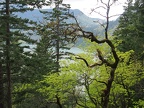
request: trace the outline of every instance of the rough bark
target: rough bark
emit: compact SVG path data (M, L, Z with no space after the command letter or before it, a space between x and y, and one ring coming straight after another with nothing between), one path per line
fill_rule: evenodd
M4 95L3 82L3 76L2 67L2 63L0 61L0 108L4 108Z
M6 0L6 13L7 17L6 28L6 34L7 32L6 37L6 66L7 80L7 104L8 108L12 108L11 97L11 77L10 62L10 26L9 22L10 14L10 6L9 8L10 1L8 0Z

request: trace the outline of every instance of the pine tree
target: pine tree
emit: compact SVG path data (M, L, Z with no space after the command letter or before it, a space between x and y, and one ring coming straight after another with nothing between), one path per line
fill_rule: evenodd
M24 45L24 41L27 44L35 42L30 38L31 33L30 30L32 30L32 26L33 22L26 19L19 18L15 13L20 12L24 12L28 10L32 10L34 6L35 7L40 7L43 1L31 0L32 1L16 0L1 0L0 3L0 39L1 39L0 43L0 47L1 51L0 50L1 55L0 68L0 75L1 73L0 84L1 89L0 92L0 105L5 108L12 108L12 83L17 82L21 81L19 80L21 76L23 66L25 65L25 61L28 57L27 54L29 53L24 52L25 47L26 48L30 48L26 45ZM7 88L3 88L4 85ZM5 78L5 79L3 78L4 76ZM31 4L31 8L30 6Z
M72 42L73 38L75 38L76 37L72 35L74 29L73 29L70 27L74 24L68 23L67 24L67 20L70 15L69 11L70 7L68 4L63 4L63 0L54 0L52 4L53 4L54 7L52 11L42 10L41 11L44 15L44 19L43 23L41 22L38 28L39 28L39 32L38 33L41 37L40 41L37 45L37 49L36 50L37 54L42 54L44 55L48 53L45 51L49 51L51 50L53 54L51 54L52 61L53 60L55 60L51 63L53 63L53 69L50 71L54 72L58 72L59 73L61 69L60 64L59 62L61 58L62 58L64 54L65 56L65 52L61 50L65 50L70 49L66 46L68 45ZM62 105L59 94L57 93L54 97L56 100L57 101L53 103L55 103L61 108L62 108ZM40 58L44 61L45 61L44 58ZM47 57L48 59L48 56ZM49 65L50 67L50 64Z
M60 55L65 55L65 53L60 50L68 49L67 45L72 42L73 38L76 38L74 37L76 36L72 35L72 31L74 30L70 29L73 24L67 22L67 18L68 19L70 15L69 8L70 10L70 5L68 4L63 4L63 0L54 0L53 3L54 7L52 11L53 12L46 12L45 10L41 11L41 12L45 14L45 17L44 18L46 22L44 25L48 25L46 26L48 27L43 29L46 30L50 32L49 38L50 37L52 41L51 44L55 50L55 55L57 67L56 72L59 72L59 68L60 68L59 64L59 60L60 60L62 56Z
M132 1L133 0L130 0L127 7L125 7L125 11L121 17L120 18L119 25L116 31L115 32L115 36L116 34L117 38L122 40L122 42L119 47L120 50L125 52L130 50L134 50L135 52L135 59L143 59L143 51L142 53L143 48L143 44L144 36L143 38L144 32L143 28L144 22L143 20L144 16L144 2L141 0L136 0L134 4Z

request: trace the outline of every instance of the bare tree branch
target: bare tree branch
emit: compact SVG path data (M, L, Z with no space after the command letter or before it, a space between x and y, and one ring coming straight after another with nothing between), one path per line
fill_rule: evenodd
M87 67L92 68L94 67L103 65L103 62L99 63L95 63L91 65L88 64L87 60L81 57L76 57L76 59L80 59L84 61Z
M98 7L91 9L91 10L90 14L96 10L97 9L102 8L106 10L107 9L103 6L98 6Z
M104 24L103 24L98 21L93 21L97 23L104 28L105 28Z
M109 16L109 18L113 18L112 17L123 15L121 14L117 14Z
M107 4L102 1L104 0L101 0L99 1L107 7Z
M105 18L106 18L106 16L102 14L101 13L94 10L92 11L94 12Z

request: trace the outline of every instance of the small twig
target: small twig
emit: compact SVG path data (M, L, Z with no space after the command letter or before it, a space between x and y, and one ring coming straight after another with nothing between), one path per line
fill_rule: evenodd
M109 16L109 18L113 18L112 17L123 15L121 14L117 14Z
M101 81L95 80L98 82L106 85L107 87L107 83L103 81Z
M94 12L105 18L106 18L108 17L104 15L99 12L98 12L94 10L93 12Z
M96 10L97 9L101 8L106 9L104 6L100 6L92 9L91 10L90 14Z
M102 1L104 0L100 0L102 4L104 4L107 8L107 4Z
M93 21L97 23L104 28L105 28L104 24L103 24L98 21Z

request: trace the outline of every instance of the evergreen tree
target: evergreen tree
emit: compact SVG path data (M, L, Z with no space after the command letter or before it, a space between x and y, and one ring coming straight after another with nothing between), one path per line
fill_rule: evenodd
M41 10L41 11L44 15L43 23L42 21L38 26L38 35L40 36L40 40L37 45L36 52L38 58L42 60L43 67L46 66L42 71L54 73L52 72L58 72L59 76L60 75L59 73L61 69L60 66L60 60L66 52L61 50L66 50L70 48L70 47L67 46L72 42L75 37L72 33L73 33L73 29L71 27L73 24L67 22L67 20L69 16L69 10L70 6L67 4L62 4L63 0L54 0L52 4L55 7L51 10L53 11ZM54 97L57 100L53 103L55 103L61 108L62 108L62 105L59 93L56 93ZM44 100L47 100L47 104L50 103L48 99L47 98ZM48 87L51 85L42 85ZM43 55L43 57L41 56L40 58L40 55ZM48 69L48 66L50 70L46 70ZM46 75L49 76L50 74ZM58 84L57 86L59 86Z
M134 50L135 52L134 57L135 55L135 59L143 59L143 49L144 43L143 45L144 36L143 38L144 32L143 28L144 26L144 20L143 22L144 14L144 1L142 0L136 0L134 4L132 1L133 0L129 0L128 6L126 8L125 6L125 11L121 17L120 18L119 25L116 31L115 32L115 36L116 34L117 38L122 40L122 42L119 46L119 48L120 50L125 52L130 50Z
M33 22L26 19L19 18L16 14L18 12L23 12L34 9L32 8L35 7L40 7L40 3L41 5L44 0L42 1L33 0L29 1L19 0L1 0L0 3L0 48L1 57L0 66L0 75L1 73L0 84L1 89L0 92L0 105L5 108L12 108L12 83L18 82L21 81L22 75L21 75L24 65L25 67L25 62L26 58L28 58L29 53L24 52L24 49L27 48L29 49L29 46L23 44L29 44L34 42L30 37L31 33L33 33L29 31L32 30L32 26ZM5 88L2 87L6 86L5 87Z
M129 58L126 64L128 69L132 63L133 63L135 70L136 75L133 76L137 77L134 79L137 80L136 83L130 86L127 85L123 83L123 85L128 92L129 100L128 99L124 99L127 101L125 101L126 105L130 106L130 107L134 106L134 104L140 107L144 105L140 104L142 105L139 104L144 102L140 100L144 97L142 92L139 96L138 89L140 92L143 88L143 83L144 83L142 75L143 75L143 68L144 62L143 64L144 56L143 50L144 48L144 42L143 44L144 39L143 34L144 36L144 28L143 30L144 24L144 20L143 22L144 14L144 1L142 0L138 0L132 1L134 0L129 0L128 5L129 6L125 7L125 11L121 17L120 18L119 26L118 27L116 31L115 30L116 39L120 39L122 42L118 47L119 50L125 52L132 50L134 51L133 55ZM123 94L122 97L122 98L126 98ZM136 69L138 68L139 65L140 67L140 69ZM133 91L133 93L129 92L132 91ZM131 97L132 99L132 100L130 99ZM124 69L123 71L125 71ZM141 80L140 78L141 76ZM127 87L129 88L126 88Z
M50 19L46 17L48 20L46 24L43 24L41 23L36 27L38 31L37 33L40 37L39 41L35 43L36 47L35 49L34 47L33 53L29 53L28 50L22 53L27 55L22 55L23 57L22 61L24 61L24 64L22 64L19 66L17 67L21 67L18 75L19 75L20 80L16 82L14 92L14 102L16 107L27 107L30 105L34 104L33 99L37 99L36 100L40 98L41 100L45 99L37 92L37 89L39 89L39 86L35 85L37 83L42 80L43 80L43 75L48 75L52 72L58 72L60 68L59 67L59 63L60 55L63 55L63 53L60 54L60 49L65 47L65 46L71 39L71 37L70 36L66 36L66 32L70 31L67 25L64 21L66 19L67 19L68 14L68 10L63 9L63 7L61 9L63 10L58 10L60 9L59 6L55 6L57 7L53 9L53 12L55 13L48 13L48 15L50 14L51 18ZM41 101L35 101L36 104L30 107L35 107L35 105L39 106L45 106L47 102L40 105ZM61 1L57 1L55 2L59 5L61 5L62 2ZM27 101L30 101L28 105L27 102ZM67 6L68 5L64 5L62 6ZM61 105L58 102L59 106ZM71 32L67 33L70 34L70 33ZM66 39L67 41L67 42L65 41ZM17 87L18 85L19 87L19 88ZM38 102L39 104L39 105L37 104ZM55 49L56 51L53 50ZM17 59L20 60L22 59Z
M52 40L51 43L51 47L52 45L55 51L55 55L57 67L56 71L59 72L59 61L62 56L60 55L64 55L66 54L62 51L60 50L68 49L71 47L67 47L74 39L75 37L73 33L72 27L70 27L74 25L73 24L68 22L67 20L70 16L70 11L69 13L70 5L68 4L63 4L63 0L54 0L52 4L53 6L54 4L54 7L52 11L53 12L48 12L44 10L40 12L44 13L45 17L44 16L45 23L41 24L44 25L43 31L44 30L49 31L48 37ZM46 27L47 25L47 29Z

